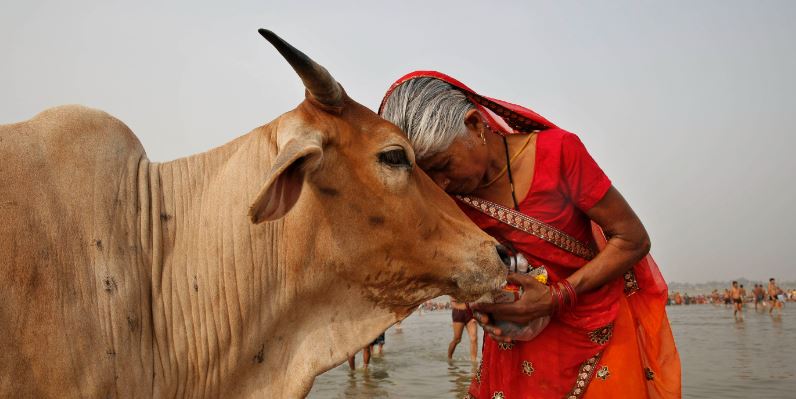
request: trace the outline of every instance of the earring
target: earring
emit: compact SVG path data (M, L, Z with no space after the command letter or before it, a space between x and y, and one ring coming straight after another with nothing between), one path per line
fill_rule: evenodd
M480 132L480 136L482 139L483 145L486 145L486 141L483 130Z

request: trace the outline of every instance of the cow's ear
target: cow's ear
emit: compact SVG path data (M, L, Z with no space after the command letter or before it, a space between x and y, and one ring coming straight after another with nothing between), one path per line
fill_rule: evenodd
M296 203L302 190L305 174L317 169L322 159L322 142L320 135L311 133L297 137L293 137L286 141L278 153L264 185L251 207L249 213L252 222L256 224L266 221L271 221L279 219L286 215Z

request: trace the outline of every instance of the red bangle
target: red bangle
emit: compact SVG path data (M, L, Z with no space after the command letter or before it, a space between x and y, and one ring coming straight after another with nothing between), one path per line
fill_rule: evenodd
M566 307L564 292L563 293L559 284L556 284L556 289L558 296L558 306L559 312L563 312L565 309L565 305Z
M550 287L551 301L551 305L552 307L551 312L551 316L556 314L557 312L557 305L555 285L551 285Z
M570 305L571 307L575 307L577 303L577 294L571 284L568 280L564 279L561 283L570 295Z
M559 314L559 313L563 312L564 308L563 299L563 294L560 288L557 284L551 286L553 294L553 299L555 314Z

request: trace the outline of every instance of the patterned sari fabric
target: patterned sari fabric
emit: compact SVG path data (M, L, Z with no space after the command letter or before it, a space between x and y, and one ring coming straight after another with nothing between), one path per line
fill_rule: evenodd
M648 256L624 276L592 292L581 294L577 306L554 317L544 331L531 341L503 344L486 337L482 357L467 397L480 399L511 398L680 398L680 364L665 310L667 287L654 261ZM538 132L534 175L530 190L519 205L519 212L538 220L597 250L606 243L601 231L593 225L585 213L603 197L611 186L611 182L588 153L577 136L561 129L532 111L516 105L479 95L451 77L434 71L418 71L400 78L388 91L385 100L397 85L415 77L432 77L444 80L465 93L486 116L492 129L503 135ZM536 236L499 221L459 201L462 209L482 229L506 245L524 254L532 266L545 266L552 284L565 279L588 262L588 256L579 256Z

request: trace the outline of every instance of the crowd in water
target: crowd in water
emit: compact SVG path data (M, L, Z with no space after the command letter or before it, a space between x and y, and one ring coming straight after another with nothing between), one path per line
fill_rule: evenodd
M675 291L669 293L667 305L671 305L722 304L730 305L732 302L732 288L715 289L709 294L702 294L690 295L688 292L682 293ZM756 285L755 289L745 291L743 285L740 285L742 302L747 303L753 303L757 300L764 306L768 306L769 299L769 295L763 295L762 300L760 294L756 294L755 290L763 285ZM450 310L451 306L450 302L440 302L429 300L419 306L418 310L421 312L445 310ZM786 289L778 291L779 301L786 302L796 302L796 289Z
M686 292L682 293L675 291L669 293L667 305L693 305L697 304L732 305L734 301L740 300L741 303L753 303L767 308L773 299L783 302L796 302L796 289L781 289L778 287L773 291L776 292L775 299L772 292L770 294L768 288L762 284L755 284L753 288L748 290L742 285L735 284L723 289L716 288L709 294L702 294L690 295Z

